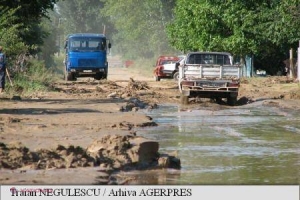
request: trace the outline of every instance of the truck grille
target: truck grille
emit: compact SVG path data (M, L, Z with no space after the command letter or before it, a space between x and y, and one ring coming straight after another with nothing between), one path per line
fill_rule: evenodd
M97 60L95 59L79 59L78 62L78 66L81 67L86 67L97 66Z

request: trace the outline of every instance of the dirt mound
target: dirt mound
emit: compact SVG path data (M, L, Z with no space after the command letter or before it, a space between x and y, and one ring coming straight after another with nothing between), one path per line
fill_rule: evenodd
M147 139L146 138L132 135L107 135L100 140L96 141L87 148L87 152L93 157L95 158L96 162L100 164L105 164L101 165L109 168L118 169L144 168L155 167L180 168L180 160L173 158L168 158L169 162L163 166L159 161L163 155L164 159L166 156L158 153L159 146L158 142Z
M287 99L300 100L300 89L295 89L294 91L290 91L285 97Z
M265 86L275 84L280 84L293 83L294 81L294 80L289 78L285 76L271 76L267 77L258 77L250 79L248 78L242 78L241 81L242 84L250 84L258 86L264 85Z
M130 78L128 85L126 88L127 91L130 92L134 92L142 90L149 90L150 88L147 83L148 82L140 81L136 81L132 78Z
M124 121L123 122L119 122L121 123L111 125L111 128L113 128L121 130L131 130L136 127L142 127L157 126L157 123L153 122L147 122L139 124L135 124Z
M107 90L115 90L120 89L123 87L119 85L115 82L113 81L104 81L102 82L101 82L105 87Z
M91 93L92 91L82 88L72 87L64 91L67 93L71 93L76 94L78 93L82 94L87 93Z
M270 100L281 99L292 100L292 99L296 100L300 99L298 82L297 84L294 79L291 79L285 76L272 76L268 77L256 77L249 79L241 79L241 86L239 90L239 99L248 99L247 103L252 102L264 100ZM243 103L239 105L244 105Z
M8 144L0 143L0 168L13 169L17 169L21 168L26 169L74 168L81 167L86 167L99 166L108 170L113 170L157 167L172 168L180 168L180 160L175 157L169 157L165 154L162 154L163 160L169 160L163 165L158 150L158 143L135 135L107 135L95 141L86 149L80 147L71 146L67 147L60 145L56 148L51 150L45 149L41 149L35 152L31 151L20 143L12 144Z
M7 168L14 169L23 167L23 166L32 164L33 162L37 162L38 160L37 155L29 151L29 149L25 147L20 143L5 145L4 143L0 143L0 168Z
M16 169L26 167L26 168L35 169L63 168L84 167L90 166L94 166L94 160L86 154L85 150L80 147L68 146L70 147L59 146L54 150L41 149L35 152L32 152L27 148L20 143L14 144L8 144L0 143L0 168Z
M130 78L126 87L118 90L117 89L116 93L119 98L136 97L143 95L143 92L140 91L147 91L147 93L153 93L150 89L150 88L147 83L147 82L140 81L136 81L132 78Z
M127 101L125 105L121 106L119 110L123 112L134 111L138 111L140 109L154 109L158 108L158 105L155 103L150 103L142 101L138 98L132 97L131 98L127 98Z

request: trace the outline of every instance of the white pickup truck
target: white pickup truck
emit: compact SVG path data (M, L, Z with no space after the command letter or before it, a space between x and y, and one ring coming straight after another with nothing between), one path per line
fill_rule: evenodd
M235 105L237 99L240 82L241 73L241 69L240 65L233 65L233 58L231 54L226 52L192 52L187 54L186 58L183 64L179 66L179 78L178 82L181 95L181 102L184 104L188 104L189 100L189 97L213 98L219 100L226 97L228 105Z

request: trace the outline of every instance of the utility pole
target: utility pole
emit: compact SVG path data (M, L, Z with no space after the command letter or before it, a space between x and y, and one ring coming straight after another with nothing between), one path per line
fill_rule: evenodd
M106 32L106 27L104 23L103 25L103 33L105 36Z

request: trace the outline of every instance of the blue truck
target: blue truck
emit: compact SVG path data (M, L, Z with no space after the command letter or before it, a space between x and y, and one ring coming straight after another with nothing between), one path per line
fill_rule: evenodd
M108 69L107 55L111 47L111 44L104 34L88 33L77 33L68 35L65 44L66 56L64 61L65 67L65 80L68 81L76 80L77 77L92 77L97 80L103 79L107 79Z

